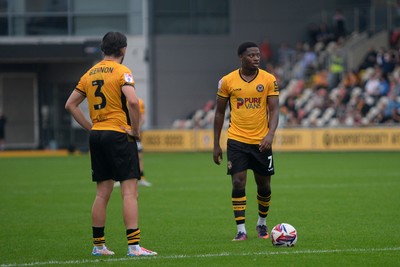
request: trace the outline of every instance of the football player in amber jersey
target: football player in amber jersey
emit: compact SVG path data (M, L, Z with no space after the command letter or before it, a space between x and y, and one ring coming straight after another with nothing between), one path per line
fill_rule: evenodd
M140 139L137 139L136 141L137 143L139 156L140 174L141 178L138 183L140 185L148 187L152 186L152 184L145 178L144 173L143 153L143 148ZM139 121L140 127L140 131L145 121L145 107L143 99L139 98L139 103L140 117Z
M222 150L220 144L220 136L224 121L226 108L229 102L230 112L230 122L228 131L227 154L227 168L232 180L232 205L237 229L237 233L233 241L247 240L247 235L245 224L247 170L252 169L257 187L258 219L256 226L258 237L265 239L269 238L266 220L269 210L271 195L270 176L274 174L274 164L272 154L272 143L278 123L279 92L275 76L259 68L260 60L260 50L254 42L245 42L239 46L238 53L241 63L241 68L237 69L223 77L219 82L218 87L214 125L214 140L213 159L216 164L221 164L222 158Z
M140 172L140 179L137 184L148 187L149 187L153 185L145 178L144 173L143 153L143 148L141 142L139 138L136 139L136 140L138 151L139 160ZM139 98L138 97L139 105L139 118L140 132L145 120L145 108L143 99ZM120 187L120 182L115 181L117 182L114 183L114 187Z
M92 218L93 248L92 255L96 256L109 255L114 255L114 252L108 249L105 244L104 230L106 219L106 208L113 189L114 180L121 182L121 191L123 202L123 217L126 228L126 235L128 242L128 256L148 256L158 254L139 246L140 232L138 225L137 181L140 179L138 151L135 139L139 138L139 102L135 91L134 82L131 71L122 62L126 51L127 43L126 36L118 32L109 32L102 38L101 49L104 54L104 59L86 72L82 77L67 101L65 107L79 124L90 133L89 141L92 170L92 180L97 183L96 196L92 208ZM87 97L91 122L86 119L79 105Z

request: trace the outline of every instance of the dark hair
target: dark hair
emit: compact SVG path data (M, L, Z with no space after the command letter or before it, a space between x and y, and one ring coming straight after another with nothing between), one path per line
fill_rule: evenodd
M237 52L239 57L240 56L248 49L246 48L257 47L258 49L258 45L256 43L252 42L245 42L243 43L239 46Z
M117 56L117 57L121 56L121 52L120 49L126 47L127 45L127 39L125 35L119 32L109 32L107 33L106 33L102 40L101 45L101 49L104 53L104 54L109 56L112 55Z

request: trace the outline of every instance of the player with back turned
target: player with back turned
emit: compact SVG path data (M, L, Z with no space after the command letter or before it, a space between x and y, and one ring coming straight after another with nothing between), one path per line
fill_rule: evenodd
M232 181L232 195L231 193L233 211L237 228L237 233L233 241L247 240L247 233L245 225L247 169L252 169L257 187L258 219L256 226L258 237L265 239L269 237L266 219L269 211L271 196L271 177L274 173L274 165L272 151L272 143L278 123L279 107L279 92L275 76L259 68L260 60L260 50L254 42L244 42L238 48L238 54L241 63L241 67L224 76L219 82L218 87L214 125L214 140L213 159L216 164L220 165L222 160L222 150L220 144L220 138L225 116L225 111L229 102L230 110L230 123L228 131L227 152L227 169Z
M146 249L140 246L140 230L138 224L138 195L137 188L140 177L138 150L135 139L139 138L139 102L135 91L134 82L131 71L126 66L122 65L127 45L127 37L120 32L109 32L102 38L101 49L104 54L104 59L86 72L82 77L67 101L65 107L79 124L90 133L89 142L92 170L92 180L97 184L96 195L92 208L92 220L93 246L92 256L111 255L116 254L106 247L105 236L106 208L114 187L114 181L119 181L121 185L121 191L123 203L123 219L125 224L128 247L128 256L148 256L157 255L157 253ZM91 122L86 119L79 105L87 97Z

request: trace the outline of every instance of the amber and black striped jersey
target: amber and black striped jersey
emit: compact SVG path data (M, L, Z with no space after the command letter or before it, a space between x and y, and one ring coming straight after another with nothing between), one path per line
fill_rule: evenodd
M114 61L103 60L94 66L82 76L75 90L87 97L90 117L93 124L92 130L112 130L120 132L125 132L121 127L121 126L129 128L130 123L126 103L126 99L122 91L122 87L125 85L131 85L134 91L134 80L131 71L125 66Z
M217 97L229 99L230 110L231 114L230 121L230 125L228 131L228 138L249 144L259 144L262 139L268 134L268 111L267 102L269 96L279 96L279 91L275 77L271 74L259 68L256 75L252 80L248 82L243 79L240 73L240 68L225 76L219 81Z

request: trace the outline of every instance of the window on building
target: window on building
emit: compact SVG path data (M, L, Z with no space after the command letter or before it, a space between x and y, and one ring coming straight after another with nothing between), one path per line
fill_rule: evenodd
M25 8L25 12L67 12L68 8L68 0L34 0L36 1L29 0L25 0L25 5L24 3ZM21 0L19 0L15 2L19 2Z
M37 36L47 35L88 35L101 36L108 31L120 31L127 34L140 35L143 33L143 8L142 4L143 0L117 0L113 1L105 0L21 0L0 0L0 36L29 36L33 35Z
M38 17L28 17L24 18L26 27L25 31L27 35L68 35L68 21L66 16L40 16Z
M154 22L153 30L155 34L191 34L195 35L210 34L229 34L229 0L158 0L154 0L153 14Z
M72 0L72 5L71 7L73 12L97 13L102 12L110 13L111 12L126 12L128 9L128 1L124 0L114 1L110 2L110 0L84 0L86 1L78 0Z
M0 0L0 36L7 35L8 33L8 22L7 15L8 5L7 0Z
M106 16L108 17L102 16L76 16L73 21L74 27L73 31L75 35L98 35L102 36L109 31L114 31L127 32L127 16Z

